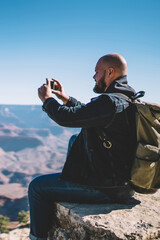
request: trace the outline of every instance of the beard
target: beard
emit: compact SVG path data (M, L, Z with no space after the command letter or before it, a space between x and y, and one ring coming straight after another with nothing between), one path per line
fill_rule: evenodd
M105 75L102 77L101 78L99 81L99 85L95 84L94 88L93 89L94 92L97 93L104 93L106 89L107 86L105 82Z

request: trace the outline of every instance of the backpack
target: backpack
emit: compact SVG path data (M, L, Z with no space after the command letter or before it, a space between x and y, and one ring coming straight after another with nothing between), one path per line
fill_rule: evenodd
M135 105L136 109L136 120L137 142L137 146L132 168L131 173L131 177L130 182L136 191L143 193L148 193L155 192L160 186L160 105L152 103L136 100L141 97L146 93L140 90L131 100L126 96L122 94L117 93L112 95L117 96Z

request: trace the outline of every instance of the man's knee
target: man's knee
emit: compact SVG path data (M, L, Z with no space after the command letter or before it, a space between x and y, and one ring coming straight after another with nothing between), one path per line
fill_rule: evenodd
M79 134L75 134L71 136L69 140L68 147L68 152L69 152L72 146L78 135Z
M34 195L39 192L40 188L41 176L34 178L30 183L28 189L28 195L30 196Z
M72 145L73 143L77 137L78 135L79 134L75 134L71 136L69 140L69 143L70 141Z

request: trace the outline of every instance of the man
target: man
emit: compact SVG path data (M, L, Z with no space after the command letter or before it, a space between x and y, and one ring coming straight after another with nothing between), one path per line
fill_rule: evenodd
M127 83L127 64L125 59L119 54L109 54L100 58L97 63L94 76L95 82L94 92L102 94L93 99L87 104L82 104L74 98L67 95L64 91L63 87L59 81L55 80L55 89L51 90L49 81L38 89L39 96L43 103L43 109L48 115L51 118L61 126L78 128L82 128L80 133L77 137L73 137L69 149L66 162L61 174L51 174L38 177L31 182L29 188L29 195L31 222L31 239L47 239L47 233L53 221L53 202L63 201L83 203L104 203L124 201L130 197L130 191L127 183L130 177L130 172L134 155L136 143L135 124L135 116L132 104L125 100L126 96L131 99L136 93ZM59 104L52 96L52 93L63 101L63 105Z

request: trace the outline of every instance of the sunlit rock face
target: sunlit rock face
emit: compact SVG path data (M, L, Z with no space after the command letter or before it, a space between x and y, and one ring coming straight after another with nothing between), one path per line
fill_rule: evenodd
M133 199L126 204L79 204L59 203L55 206L57 206L57 219L56 223L50 232L50 236L49 240L71 240L116 240L153 240L160 239L160 216L159 212L160 208L160 190L153 194L142 194L136 193Z

